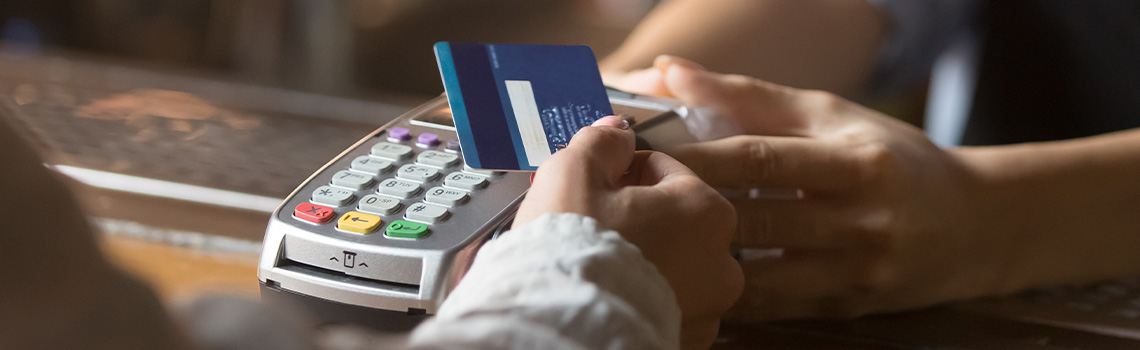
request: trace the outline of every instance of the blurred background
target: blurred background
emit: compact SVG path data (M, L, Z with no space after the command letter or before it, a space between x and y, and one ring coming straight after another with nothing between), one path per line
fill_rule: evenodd
M436 0L206 0L183 1L165 0L19 0L0 3L6 52L34 53L40 50L60 49L147 64L156 67L196 70L240 80L315 92L349 95L388 93L428 96L441 92L430 45L439 40L590 45L601 58L617 46L633 26L660 0L551 0L547 1L501 0L450 1Z
M122 265L155 285L171 301L215 290L256 295L256 258L268 216L278 203L315 170L371 130L443 91L431 47L435 41L459 41L590 45L601 58L614 48L660 0L484 0L462 1L424 0L11 0L0 2L0 118L15 126L43 151L43 157L71 180L92 221L103 230L106 250Z

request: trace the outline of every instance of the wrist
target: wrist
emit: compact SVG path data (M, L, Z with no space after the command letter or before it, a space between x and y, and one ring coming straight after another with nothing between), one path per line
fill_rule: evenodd
M1126 174L1135 173L1140 166L1140 157L1121 150L1137 149L1129 134L1055 142L955 149L977 179L978 186L973 205L979 217L977 227L998 246L990 251L1005 256L998 278L993 285L992 293L1003 294L1040 286L1086 282L1140 272L1140 262L1135 259L1134 247L1140 244L1140 221L1135 220L1134 208L1140 205L1140 191Z
M1016 172L1021 165L1016 157L1011 158L1011 153L1016 153L1007 148L991 147L963 147L952 150L966 167L970 182L965 206L970 212L969 236L976 238L970 245L985 257L980 268L988 271L981 295L1003 295L1015 292L1036 284L1037 269L1044 267L1034 263L1027 263L1026 245L1034 239L1025 229L1026 220L1021 201L1018 197L1019 177Z

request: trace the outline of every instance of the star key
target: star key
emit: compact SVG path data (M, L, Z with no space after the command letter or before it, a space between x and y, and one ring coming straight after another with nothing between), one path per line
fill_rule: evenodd
M336 188L326 185L320 187L314 191L310 201L334 207L337 207L346 205L354 199L354 192L346 189Z

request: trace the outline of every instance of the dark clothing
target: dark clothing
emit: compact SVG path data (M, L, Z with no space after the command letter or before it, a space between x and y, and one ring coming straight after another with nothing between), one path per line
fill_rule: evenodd
M963 139L963 145L986 145L1069 139L1140 127L1140 0L996 0L987 2L982 10L981 24L986 32L972 111Z

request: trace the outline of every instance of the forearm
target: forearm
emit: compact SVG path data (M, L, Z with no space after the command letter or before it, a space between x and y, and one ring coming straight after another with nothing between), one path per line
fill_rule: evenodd
M886 22L874 7L862 0L826 1L779 0L754 1L750 0L675 0L663 4L646 18L617 50L600 64L603 71L627 71L650 66L657 55L670 54L694 60L714 71L742 74L796 87L828 90L842 94L851 94L859 90L872 71L880 44L887 30Z
M1140 273L1140 184L1140 130L1131 130L1102 136L1066 141L993 147L963 148L957 150L976 172L980 189L976 193L979 222L985 236L999 238L997 242L1008 255L1002 275L1006 278L996 284L997 292L1010 292L1028 287L1064 283L1076 283Z

